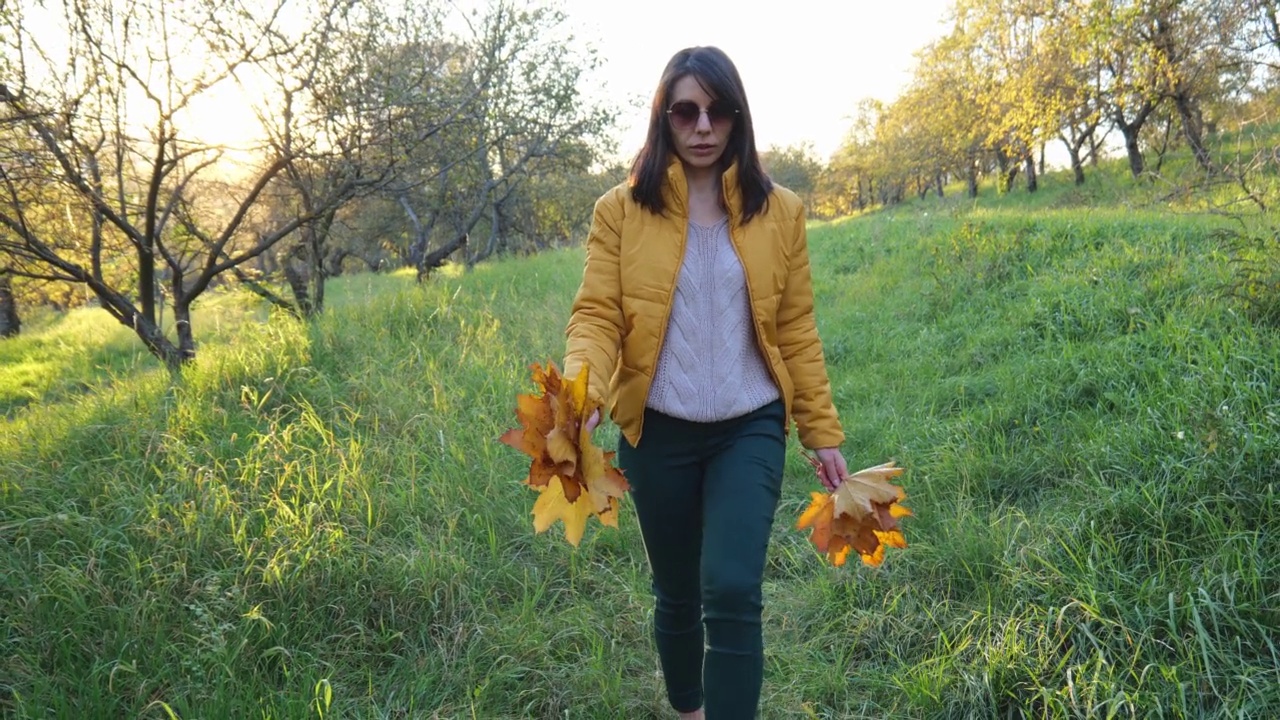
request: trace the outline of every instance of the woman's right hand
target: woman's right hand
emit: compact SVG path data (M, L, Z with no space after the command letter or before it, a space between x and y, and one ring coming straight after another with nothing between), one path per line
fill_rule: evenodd
M831 447L827 448L819 448L814 451L817 457L817 473L821 482L829 491L834 492L845 480L849 476L847 464L839 448Z
M599 423L601 419L601 414L599 408L596 408L588 418L584 427L587 432L591 432Z

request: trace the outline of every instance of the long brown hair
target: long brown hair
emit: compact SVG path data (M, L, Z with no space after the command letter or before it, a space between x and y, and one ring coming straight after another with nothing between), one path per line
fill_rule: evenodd
M707 93L717 100L729 103L739 111L724 152L719 161L720 171L726 170L735 160L738 165L737 177L742 200L744 224L765 208L773 185L760 163L755 143L753 125L744 87L735 65L722 50L711 46L684 48L672 57L664 70L652 102L650 119L645 143L633 161L629 179L632 196L640 205L657 214L665 212L662 190L670 155L673 151L669 116L666 111L670 96L676 83L685 76L693 76Z

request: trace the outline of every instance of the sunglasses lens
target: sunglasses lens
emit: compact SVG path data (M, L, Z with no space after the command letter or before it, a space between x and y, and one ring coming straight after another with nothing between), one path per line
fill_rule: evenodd
M733 119L736 113L730 105L719 101L715 101L709 106L707 111L709 120L714 124L723 124Z
M690 127L697 123L701 112L698 106L694 103L690 101L680 101L671 106L669 113L673 123L679 127Z

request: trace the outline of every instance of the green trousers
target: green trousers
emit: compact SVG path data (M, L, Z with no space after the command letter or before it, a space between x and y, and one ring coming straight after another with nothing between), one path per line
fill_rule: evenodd
M628 479L651 570L655 600L654 637L671 705L684 713L705 706L707 720L751 720L757 713L763 673L762 610L762 578L769 538L781 489L785 450L783 404L777 400L744 416L711 423L688 422L646 409L641 440L634 448L624 437L619 443L618 462Z

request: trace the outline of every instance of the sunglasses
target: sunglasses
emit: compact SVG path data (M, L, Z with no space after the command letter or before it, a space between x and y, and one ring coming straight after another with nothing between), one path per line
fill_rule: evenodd
M694 101L684 100L673 103L667 111L673 126L680 130L688 130L696 125L704 111ZM728 103L720 100L713 100L705 110L709 121L714 126L723 126L734 121L740 111Z

